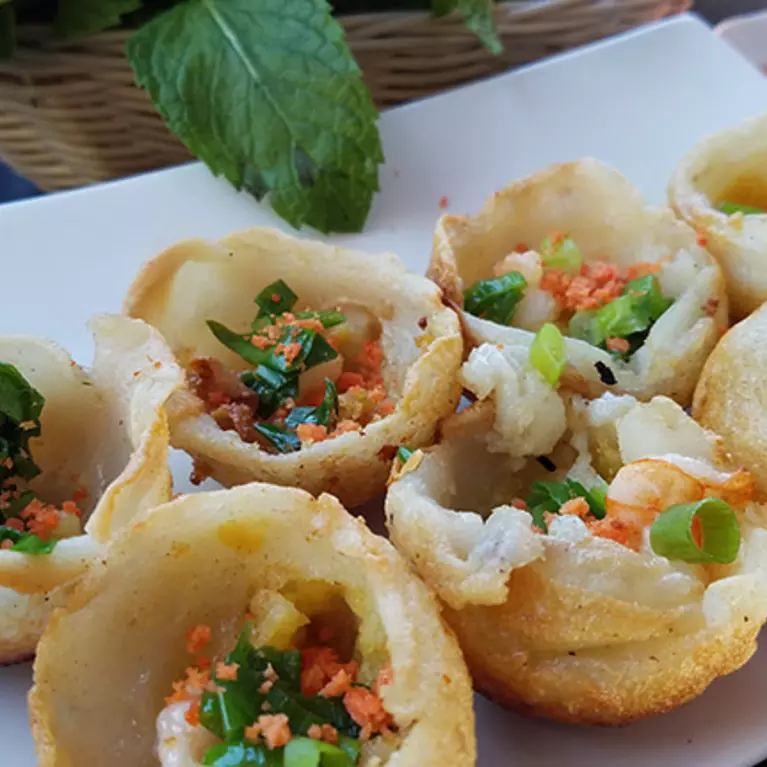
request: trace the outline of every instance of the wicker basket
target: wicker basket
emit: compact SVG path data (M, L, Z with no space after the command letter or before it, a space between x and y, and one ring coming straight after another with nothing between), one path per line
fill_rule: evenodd
M45 191L79 186L189 160L188 151L171 135L143 92L133 85L133 74L123 54L129 31L112 31L75 41L55 40L38 28L20 28L18 52L12 60L0 62L0 157ZM487 53L459 18L432 19L428 14L411 12L360 15L343 18L348 37L377 103L384 106L416 98L648 22L689 8L693 0L527 0L499 4L496 13L506 52L497 58Z

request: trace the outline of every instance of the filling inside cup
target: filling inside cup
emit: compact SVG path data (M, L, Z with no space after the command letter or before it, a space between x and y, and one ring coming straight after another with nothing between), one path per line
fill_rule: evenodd
M503 325L512 326L535 332L548 323L554 324L565 335L585 341L609 353L618 360L627 361L644 344L652 327L675 301L663 293L658 276L662 269L662 263L640 262L623 267L604 256L594 260L586 260L576 241L565 232L554 232L533 249L526 243L518 243L512 251L493 265L493 276L473 283L464 291L464 309L475 316ZM710 306L710 314L714 315L717 306Z
M256 298L258 312L249 328L233 330L213 320L207 322L209 329L221 343L248 363L248 369L236 372L213 357L194 357L190 360L192 389L221 428L235 431L246 443L257 443L269 453L288 453L347 432L356 431L391 414L396 406L387 392L382 371L381 322L363 306L350 302L332 308L298 307L299 297L280 279L265 287Z
M213 629L205 624L192 625L186 635L189 661L185 677L176 681L157 720L157 752L163 766L175 765L183 755L193 763L221 767L232 765L271 765L289 767L351 767L378 758L385 762L400 744L397 728L381 700L381 689L392 682L393 674L387 658L362 659L357 648L358 620L339 591L325 581L309 581L295 588L259 591L253 598L245 615L244 625L234 646L222 658L207 655Z
M689 564L733 564L741 547L739 516L757 494L753 478L745 469L723 470L707 459L710 449L701 435L705 433L672 401L659 397L644 406L632 398L606 395L590 404L575 396L569 406L568 427L552 451L543 456L514 458L488 449L487 435L493 424L493 409L488 402L477 403L456 418L440 448L443 458L435 463L432 455L416 453L399 466L400 475L420 466L426 494L446 509L471 509L487 517L504 505L529 513L534 532L573 542L589 537L609 539L629 549ZM667 430L678 431L669 451L647 457L642 445L655 443ZM444 467L449 465L452 481L445 483ZM690 450L674 450L689 443ZM631 461L631 451L639 457Z
M0 361L0 549L35 555L50 554L59 540L80 535L82 531L83 517L82 502L90 495L84 487L73 488L71 499L51 504L51 499L42 498L28 484L42 473L30 449L30 439L41 437L41 417L45 403L43 395L32 386L14 365Z

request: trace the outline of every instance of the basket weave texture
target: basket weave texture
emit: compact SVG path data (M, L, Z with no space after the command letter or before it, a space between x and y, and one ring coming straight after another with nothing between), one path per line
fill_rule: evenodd
M191 158L187 150L168 130L143 91L133 85L133 73L123 53L130 31L111 31L74 41L59 41L35 26L20 28L18 51L12 60L0 62L0 157L44 190L71 188L183 162ZM377 104L382 107L414 99L652 21L690 8L693 0L526 0L497 5L495 17L506 50L498 57L489 54L458 17L435 19L424 13L409 12L356 15L340 19Z

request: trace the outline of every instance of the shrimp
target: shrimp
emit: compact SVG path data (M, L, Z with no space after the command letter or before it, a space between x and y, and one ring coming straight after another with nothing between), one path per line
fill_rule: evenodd
M756 487L753 477L742 468L730 473L716 470L699 460L675 456L662 459L656 458L641 459L622 466L610 485L606 497L606 517L643 528L650 526L659 513L673 505L698 501L708 497L716 497L734 506L740 506L756 497Z
M543 274L543 263L539 254L534 251L528 251L521 253L516 251L509 254L495 265L494 270L495 276L501 276L507 273L515 271L521 273L524 278L527 282L529 288L537 288L540 284Z
M608 488L606 499L606 515L604 519L589 522L588 527L593 535L614 540L634 550L640 549L644 530L652 524L659 513L676 504L696 502L708 497L716 497L736 507L754 499L757 493L755 482L750 473L742 469L729 473L720 471L697 459L678 456L668 456L664 458L645 458L624 465L618 472Z

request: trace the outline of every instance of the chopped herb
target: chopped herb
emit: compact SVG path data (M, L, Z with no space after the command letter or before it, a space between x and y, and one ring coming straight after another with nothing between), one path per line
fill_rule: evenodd
M54 549L57 542L56 539L43 540L38 536L32 533L19 531L13 528L5 526L0 526L0 541L9 540L15 544L8 550L33 555L39 555L50 554Z
M285 419L286 427L295 429L303 423L324 425L331 431L337 419L339 406L337 388L331 379L325 379L325 390L323 400L318 407L294 407Z
M218 340L254 367L240 374L240 381L258 394L257 418L267 420L289 399L298 399L300 373L338 358L338 353L316 327L302 327L299 320L316 320L325 328L336 326L346 321L345 316L338 310L308 311L286 316L296 304L298 297L283 280L277 280L262 290L255 299L260 312L252 324L252 333L238 334L218 322L209 320L207 324ZM338 394L332 381L326 379L324 400L318 407L293 407L283 424L256 422L253 427L279 454L299 450L301 445L295 431L302 423L323 425L332 431L338 416Z
M257 296L255 301L259 308L258 318L283 314L292 310L298 299L298 297L283 280L277 280L264 288Z
M577 481L567 478L562 482L536 482L532 483L526 502L530 513L533 517L534 524L546 532L547 526L544 519L544 512L558 513L565 503L576 498L584 498L588 504L590 514L597 519L603 519L606 513L605 504L605 488L599 487L588 489Z
M337 310L314 310L293 313L297 320L316 320L320 322L325 329L333 327L342 324L346 321L345 315ZM252 324L252 331L257 332L262 331L269 326L273 324L275 317L271 316L259 316Z
M301 692L301 657L298 651L281 651L268 647L257 649L251 644L252 628L248 623L241 634L235 647L225 658L224 663L229 666L236 663L238 667L236 680L215 678L217 692L205 691L201 697L200 724L226 742L213 747L206 752L202 764L218 767L233 765L270 765L260 748L243 742L245 728L252 724L266 709L271 714L287 714L291 733L300 741L312 725L331 724L343 736L357 740L361 729L351 718L343 703L342 697L305 696ZM339 758L358 753L359 743L346 742L342 739L336 752L331 752ZM278 679L265 692L261 692L269 664L276 671ZM275 765L286 765L289 752L287 746L268 753L281 756ZM333 767L347 763L327 761ZM257 761L235 761L251 758ZM302 748L294 747L300 753Z
M284 758L283 749L277 749L271 750L262 744L255 745L243 742L228 743L224 742L211 747L203 757L202 764L209 767L284 767Z
M263 423L255 422L253 428L271 444L275 448L278 453L288 453L300 450L301 444L299 439L294 429L289 429L270 423Z
M253 345L250 340L251 336L235 333L222 324L213 320L208 320L207 325L216 338L225 346L254 366L263 365L268 365L271 358L270 352L266 349L261 349Z
M717 209L727 215L732 215L736 213L741 213L745 215L764 215L767 211L761 209L756 207L727 202L720 202Z
M415 451L411 450L404 446L400 446L396 452L396 456L403 464L407 462L414 452Z
M496 278L481 280L475 283L464 292L464 307L467 312L478 317L483 318L502 325L510 325L518 304L524 296L527 282L519 271L513 271Z
M340 741L338 747L325 742L303 737L293 738L286 746L284 753L284 767L352 767L356 765L359 752L359 741L351 741L347 738L343 739L347 742ZM351 742L356 748L356 752L349 749Z
M620 359L627 360L643 345L652 326L673 303L672 299L664 297L661 292L659 283L655 275L648 275L628 283L624 288L621 296L596 311L591 310L577 313L570 319L569 331L572 336L585 340L595 346L606 349L608 339L613 338L626 339L629 343L628 351L611 352Z
M298 396L298 375L287 375L271 369L265 365L260 365L252 371L246 371L240 374L241 381L259 395L259 401L257 415L261 418L267 419L289 398L295 400Z
M344 314L337 310L318 310L314 311L307 311L295 313L296 318L302 320L319 320L325 329L337 326L346 322L346 318Z
M577 272L580 268L583 261L582 253L572 238L560 235L546 237L541 246L541 256L546 268L560 269L566 272Z
M737 558L741 543L741 534L736 514L730 505L718 498L707 498L697 502L672 506L657 516L650 529L650 544L655 553L668 559L694 564L732 564Z
M532 365L552 387L556 386L567 362L567 352L564 338L558 328L553 323L546 323L538 331L530 347L529 358Z
M601 381L606 385L611 386L616 384L617 380L612 370L602 361L596 361L595 366Z
M595 310L585 310L574 313L570 319L568 326L568 334L572 337L590 342L590 336L591 324L596 312Z
M40 472L29 451L29 442L31 438L39 436L41 432L40 418L45 401L43 397L12 364L0 362L0 488L4 487L8 479L16 477L29 480L37 476Z

